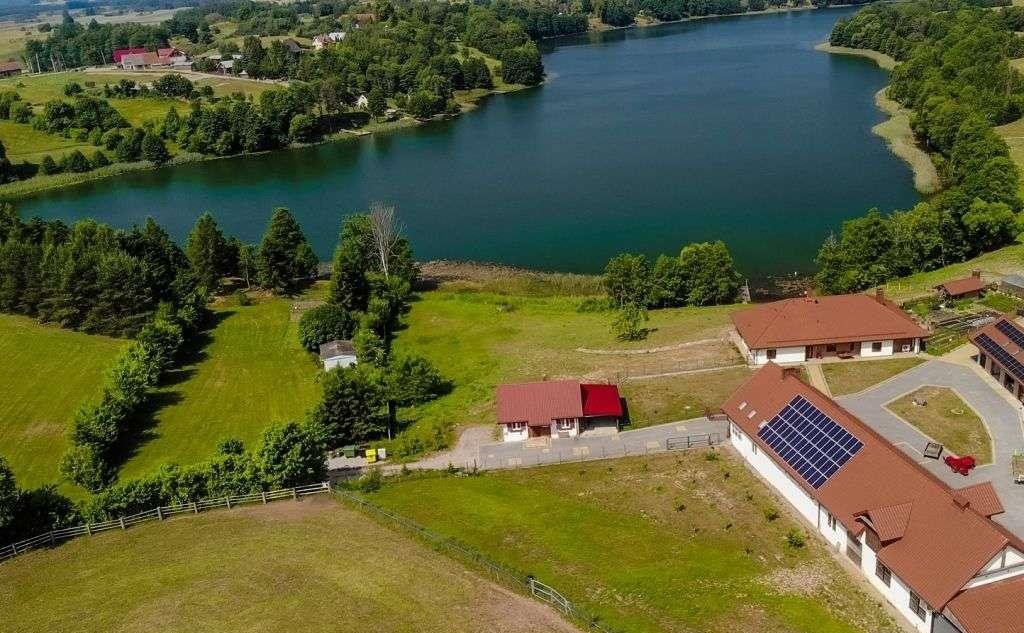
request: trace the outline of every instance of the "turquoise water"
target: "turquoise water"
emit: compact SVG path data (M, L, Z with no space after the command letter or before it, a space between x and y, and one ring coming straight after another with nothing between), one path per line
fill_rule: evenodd
M23 214L68 219L91 217L121 225L137 224L150 214L181 239L199 214L211 210L226 230L252 242L259 239L273 206L291 207L323 257L330 256L342 217L379 198L396 204L419 257L494 261L542 269L596 272L616 252L675 253L683 243L709 239L725 239L748 275L810 270L819 242L843 220L877 206L884 210L911 206L917 199L910 170L869 129L884 118L873 104L873 94L886 83L886 73L867 60L815 52L812 46L825 39L835 20L853 9L834 9L708 20L596 34L549 43L545 61L551 81L535 89L490 98L478 109L451 121L300 150L199 163L128 175L43 194L20 203Z

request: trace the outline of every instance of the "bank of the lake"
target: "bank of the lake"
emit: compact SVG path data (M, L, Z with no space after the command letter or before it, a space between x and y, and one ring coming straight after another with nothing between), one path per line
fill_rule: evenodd
M910 125L911 111L885 95L888 87L884 87L875 94L875 105L889 116L888 120L878 124L872 128L872 132L883 138L893 153L908 163L913 171L915 188L924 195L929 195L940 190L942 186L941 179L929 154L920 147ZM887 71L893 70L899 62L890 56L877 51L838 46L826 42L815 46L816 50L838 55L845 55L868 58Z
M741 16L588 34L544 42L548 82L541 88L494 96L457 118L300 149L144 171L38 194L18 202L23 214L72 220L89 216L125 227L152 215L177 238L183 238L198 215L209 209L227 232L257 242L273 207L292 208L322 258L330 257L342 217L378 199L396 203L420 258L491 261L534 269L594 273L619 252L676 253L684 243L725 239L742 269L752 276L810 270L820 242L845 220L872 208L907 208L919 201L909 169L869 130L884 119L872 96L888 82L886 73L864 59L815 53L814 46L828 36L834 22L856 8Z

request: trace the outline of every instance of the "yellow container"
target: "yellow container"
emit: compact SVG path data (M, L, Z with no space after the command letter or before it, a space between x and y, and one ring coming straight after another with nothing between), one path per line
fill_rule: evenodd
M377 449L366 449L366 459L368 463L375 463L377 460Z

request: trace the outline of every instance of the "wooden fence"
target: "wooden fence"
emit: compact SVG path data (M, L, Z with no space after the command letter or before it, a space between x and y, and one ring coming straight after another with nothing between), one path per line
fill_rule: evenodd
M433 531L407 518L370 502L355 494L339 488L334 488L334 492L341 498L368 514L403 529L424 540L439 550L471 564L489 574L498 582L517 590L523 591L532 597L552 605L567 617L588 629L597 633L617 633L599 622L598 618L576 605L557 590L531 576L523 574L489 558L480 552L461 542Z
M147 511L99 523L87 523L83 525L55 530L27 539L0 548L0 562L39 547L49 546L77 537L91 535L112 530L125 530L132 526L151 521L160 521L173 516L184 514L197 514L203 511L218 508L231 508L241 505L263 503L285 499L297 499L304 496L329 492L330 488L328 483L322 482L292 488L234 496L230 496L196 501L167 506L159 506Z

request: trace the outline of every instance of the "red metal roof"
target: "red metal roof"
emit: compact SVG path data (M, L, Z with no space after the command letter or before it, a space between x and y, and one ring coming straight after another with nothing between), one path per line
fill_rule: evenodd
M617 386L602 384L581 384L582 404L584 417L622 417L623 413L621 399Z
M723 408L728 417L758 444L812 497L816 499L841 521L846 528L858 535L868 528L861 517L865 515L884 517L885 531L896 540L882 544L878 552L879 560L901 578L935 610L940 610L963 589L964 585L1008 545L1024 550L1024 542L966 504L957 504L953 490L835 402L774 363L770 363L755 374L728 399ZM812 488L757 435L760 426L776 414L797 395L801 395L859 439L864 447L818 489ZM1024 590L1017 599L1024 600Z
M145 47L138 47L134 48L130 48L118 49L113 52L112 56L115 64L120 64L124 55L135 54L141 54L146 52Z
M861 341L922 338L929 334L909 316L889 301L864 294L840 295L786 299L735 312L730 316L737 330L750 349L759 349Z
M562 380L500 385L497 390L497 415L498 423L526 422L530 426L548 426L553 420L583 417L583 411L580 382L573 380Z

